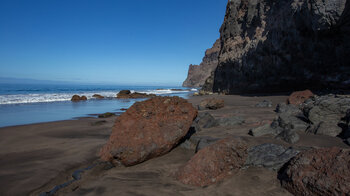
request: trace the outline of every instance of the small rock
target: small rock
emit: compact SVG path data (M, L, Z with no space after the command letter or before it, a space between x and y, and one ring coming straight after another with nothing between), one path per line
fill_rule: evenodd
M197 152L202 149L212 144L221 139L221 138L204 137L203 137L202 136L197 144L195 151L196 152Z
M280 103L278 104L277 104L276 108L276 112L280 114L284 114L295 115L302 115L303 113L301 109L300 110L298 106L284 103Z
M292 93L289 97L287 101L289 104L298 105L302 104L305 101L310 98L314 96L314 94L309 90L305 90L303 91L297 91Z
M263 101L258 103L258 104L255 105L255 107L264 107L262 108L267 107L272 107L272 102L267 100L263 100Z
M105 124L107 121L105 120L99 120L101 121L92 122L91 125L93 126L97 126Z
M281 139L287 142L292 144L298 142L300 138L299 135L293 130L288 128L284 130L281 133L276 136L277 139Z
M300 152L292 148L286 148L282 146L274 144L272 144L266 143L268 144L263 144L249 148L248 152L248 156L247 160L245 164L247 166L253 166L262 167L273 170L278 170L287 162L293 157L297 155Z
M199 113L197 117L194 121L192 125L192 127L194 127L196 132L200 132L202 129L203 128L209 128L213 127L218 126L218 124L214 117L207 112L203 113Z
M131 91L129 90L123 90L121 91L117 94L117 98L122 99L127 99L132 98L130 99L145 98L149 98L156 97L156 95L154 94L139 93L137 92L131 93Z
M276 135L279 133L276 129L272 128L270 124L266 124L261 126L251 129L248 134L256 137L269 134Z
M202 187L216 183L232 175L243 166L246 160L247 154L247 146L245 142L240 139L227 138L218 141L204 148L199 151L182 167L179 170L175 175L177 180L185 184Z
M238 116L232 116L228 117L218 118L217 121L218 125L224 127L229 127L237 125L239 125L243 124L245 120L242 117Z
M98 114L98 118L108 118L116 115L113 113L107 112L99 115Z
M301 152L295 157L290 160L287 164L280 172L278 177L281 180L282 186L295 195L323 195L327 196L336 195L350 195L350 151L334 147L332 148L327 148L313 149Z
M203 110L207 109L214 110L224 107L224 100L220 99L213 98L209 98L201 101L199 106L198 107L199 110Z
M80 101L86 101L87 99L87 97L85 96L73 95L71 99L71 101L75 102Z
M103 99L104 97L104 96L97 94L93 94L95 95L91 96L97 99Z

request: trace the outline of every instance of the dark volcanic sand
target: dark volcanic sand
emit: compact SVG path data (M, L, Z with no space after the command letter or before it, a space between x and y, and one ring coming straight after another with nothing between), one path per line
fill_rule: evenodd
M0 195L38 195L43 192L51 190L55 186L71 180L71 175L74 170L87 167L98 160L98 153L101 147L108 139L115 117L104 119L84 118L77 120L66 121L0 128ZM263 168L251 168L242 170L232 177L222 182L203 188L199 188L181 184L171 176L178 168L189 160L195 151L185 149L181 147L177 147L167 155L147 161L141 164L127 168L121 167L109 169L105 169L103 164L83 173L82 179L59 191L57 195L291 195L282 188L277 178L277 173ZM245 123L231 128L216 127L204 130L198 134L215 137L240 136L251 146L268 142L290 146L286 143L266 136L256 138L247 135L249 129L272 120L275 116L274 110L277 103L284 102L287 96L258 97L228 96L214 96L225 99L225 107L215 111L208 111L215 117L229 116L234 115L245 118ZM302 148L313 146L321 147L338 146L344 148L349 148L338 138L324 136L308 135L301 133L301 140L293 146ZM255 104L265 99L273 102L273 108L256 108ZM204 98L213 96L190 97L190 102L197 104ZM108 121L99 125L92 125L93 123L102 120Z

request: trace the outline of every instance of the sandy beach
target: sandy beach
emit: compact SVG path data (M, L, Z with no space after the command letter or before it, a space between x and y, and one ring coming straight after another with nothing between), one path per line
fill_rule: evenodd
M81 179L74 182L59 190L55 195L291 195L288 191L282 188L275 172L262 168L251 167L240 171L232 177L222 182L202 188L194 187L182 184L174 179L173 174L194 155L195 151L185 148L180 145L164 156L152 159L138 165L130 167L112 167L107 163L100 161L98 155L100 149L106 142L109 136L116 117L106 118L107 119L89 118L84 118L73 120L0 128L0 189L1 195L38 195L50 191L56 186L72 180L72 172L94 165L92 169L81 172ZM215 97L224 99L225 107L217 110L199 111L208 112L216 118L227 116L241 116L244 120L243 124L230 127L217 127L205 129L195 135L222 138L230 136L238 136L245 140L249 146L266 143L273 143L291 147L291 144L268 136L254 137L248 135L249 129L272 121L276 115L274 111L277 104L286 100L287 96L263 96L214 95L210 96L195 96L188 99L193 105L197 105L202 100L208 97ZM293 145L294 148L323 147L337 146L343 148L350 148L340 138L334 137L300 133L300 141ZM258 108L254 105L264 100L269 100L273 102L273 107Z

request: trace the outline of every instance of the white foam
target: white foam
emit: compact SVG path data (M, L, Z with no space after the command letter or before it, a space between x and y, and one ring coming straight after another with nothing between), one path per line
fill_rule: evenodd
M3 104L15 104L36 103L55 102L66 101L70 101L73 95L77 94L78 95L82 96L82 95L86 96L88 100L97 98L91 97L95 94L98 94L103 96L106 98L115 98L118 92L119 91L103 91L97 92L99 91L95 92L88 92L66 93L56 93L34 94L26 94L4 95L0 95L0 105ZM140 93L152 94L161 95L171 94L186 93L193 91L193 89L175 90L177 89L159 89L157 90L145 90L139 91L131 90L131 93L137 92Z
M14 104L35 103L53 102L66 101L70 101L73 95L77 94L81 96L83 95L87 97L87 99L96 99L92 97L95 94L99 94L107 98L116 97L116 93L114 92L91 92L87 93L81 92L83 93L56 93L36 94L26 94L6 95L0 95L0 104Z

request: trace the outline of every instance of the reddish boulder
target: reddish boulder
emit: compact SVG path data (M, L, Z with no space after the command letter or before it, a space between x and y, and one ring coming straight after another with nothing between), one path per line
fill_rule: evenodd
M106 145L101 150L100 155L103 160L110 161L115 165L122 164L126 166L131 166L161 155L165 154L178 144L183 137L187 134L193 121L197 115L197 110L189 103L185 99L177 97L157 97L141 102L137 102L133 105L124 113L118 117L113 128L112 133Z
M314 94L309 90L306 90L302 91L298 91L294 92L289 96L288 101L287 99L288 104L299 105L303 103L304 103L304 101L314 96Z
M282 182L282 186L292 193L296 195L350 195L350 150L341 149L336 147L331 148L313 149L300 153L287 164L284 170L280 173L279 177Z
M71 99L71 101L75 102L78 101L86 101L87 99L87 97L85 96L73 95Z
M202 187L216 183L232 175L243 166L247 157L247 146L245 142L240 139L232 138L227 138L218 141L198 151L190 160L190 161L181 168L179 170L176 174L176 179L185 184Z
M201 101L199 107L197 107L201 110L208 109L214 110L224 107L224 100L220 99L212 98L207 98L209 99L205 99Z

